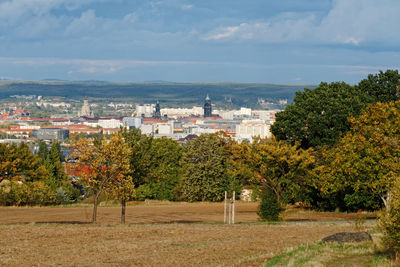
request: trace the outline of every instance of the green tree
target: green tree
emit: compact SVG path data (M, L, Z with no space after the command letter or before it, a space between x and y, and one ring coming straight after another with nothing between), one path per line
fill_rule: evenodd
M37 154L37 156L41 158L43 161L46 160L48 153L49 152L48 149L47 145L44 141L40 140L38 143L39 147Z
M319 170L321 175L320 186L321 191L327 194L342 192L350 189L353 192L380 196L385 206L388 207L388 202L390 202L390 190L394 180L400 172L400 101L385 103L378 103L367 108L359 118L350 118L351 128L351 132L344 136L333 149L327 150L324 154L326 165L320 167Z
M361 111L371 100L357 87L349 85L343 82L335 82L333 83L321 83L316 89L306 89L302 92L296 92L293 104L287 106L285 110L276 114L276 121L271 127L272 132L278 140L285 140L293 144L298 141L303 148L316 147L323 145L332 145L343 135L349 130L349 125L347 118L351 116L357 116Z
M143 184L138 187L137 196L140 199L159 199L174 200L175 196L175 189L179 181L179 175L181 170L180 165L180 161L182 156L183 148L175 141L165 137L153 139L149 148L148 152L151 159L151 163L143 179Z
M136 187L145 184L145 180L153 163L152 158L151 150L152 144L154 138L151 136L147 136L141 133L140 129L133 129L129 130L124 129L122 132L125 141L129 147L131 151L131 155L129 156L130 162L130 167L129 176L131 176Z
M189 143L182 157L182 175L180 183L180 190L182 199L192 202L195 201L219 201L223 199L224 195L224 191L230 191L230 187L232 183L232 178L228 171L230 167L229 160L229 151L227 151L226 146L228 142L227 139L219 134L203 134Z
M281 205L282 204L278 202L276 195L273 190L267 187L268 188L264 188L261 194L261 200L257 213L262 220L273 221L278 221L280 212L284 210L283 209Z
M62 161L64 157L61 152L60 145L58 142L53 142L51 146L50 150L47 154L45 161L44 159L44 164L49 174L48 180L47 182L51 187L55 189L61 186L67 182L67 177L65 173Z
M373 75L373 74L368 75L368 79L363 79L358 85L361 91L367 95L372 98L372 103L381 102L387 102L399 100L400 75L397 70L388 70L385 72L380 71L378 74Z

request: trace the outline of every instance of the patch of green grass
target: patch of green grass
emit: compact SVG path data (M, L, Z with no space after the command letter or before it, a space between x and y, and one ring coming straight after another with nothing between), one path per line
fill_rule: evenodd
M368 267L387 266L392 266L387 255L377 252L374 246L373 242L366 242L358 244L347 244L341 245L337 243L324 243L320 242L315 244L299 247L291 251L274 257L265 264L265 267L276 266L364 266Z

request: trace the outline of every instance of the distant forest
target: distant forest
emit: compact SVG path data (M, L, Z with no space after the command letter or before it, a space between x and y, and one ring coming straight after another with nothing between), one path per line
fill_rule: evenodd
M255 107L259 98L273 102L280 99L288 99L289 103L293 99L296 91L301 91L305 88L315 88L315 85L296 85L274 84L252 83L183 83L161 82L127 83L99 82L75 82L53 81L0 81L0 99L8 98L12 95L39 95L51 97L65 97L75 99L80 99L85 97L121 100L122 99L131 100L141 103L151 103L157 100L163 103L173 105L180 105L184 104L189 105L201 104L206 94L209 94L213 102L223 106L227 105Z

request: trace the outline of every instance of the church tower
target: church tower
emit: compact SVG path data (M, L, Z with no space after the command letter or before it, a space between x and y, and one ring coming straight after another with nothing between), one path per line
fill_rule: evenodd
M212 116L212 112L211 99L210 100L208 93L205 99L204 108L204 115L205 119L206 117L210 117Z
M155 107L155 109L154 118L157 119L161 119L160 105L158 99Z
M84 99L84 103L82 107L80 112L78 112L78 116L93 117L94 117L94 113L90 110L90 106L88 100L86 99Z

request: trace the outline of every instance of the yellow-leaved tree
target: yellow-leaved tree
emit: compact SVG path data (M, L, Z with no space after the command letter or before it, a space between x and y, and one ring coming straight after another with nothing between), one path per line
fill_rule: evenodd
M357 192L362 192L380 196L386 208L390 210L391 194L391 190L394 180L399 176L400 170L400 101L395 102L381 103L370 106L357 118L352 118L349 120L351 124L351 131L342 138L334 148L323 153L324 159L329 163L320 168L321 173L320 188L323 192L332 193L345 190L347 187Z
M121 133L115 133L108 138L105 136L101 139L90 140L86 138L82 138L78 140L72 138L72 148L73 150L72 157L77 159L77 163L81 180L92 192L94 197L94 203L92 221L94 224L96 222L98 201L101 194L105 191L110 192L122 202L122 211L121 222L125 222L125 209L126 201L133 196L134 190L132 179L127 175L130 167L130 158L131 150L126 144L124 139Z

